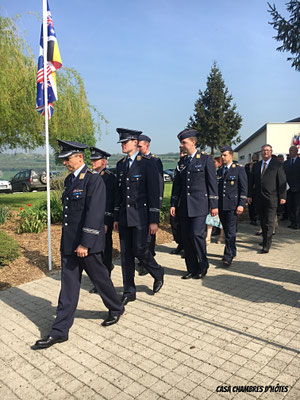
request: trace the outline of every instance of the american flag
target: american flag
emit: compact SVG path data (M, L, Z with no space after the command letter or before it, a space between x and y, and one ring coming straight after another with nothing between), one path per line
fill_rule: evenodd
M48 104L48 118L50 119L53 113L53 102L57 100L57 92L55 71L62 67L62 64L53 22L49 6L49 2L47 0L47 39L48 43L47 60L47 82ZM40 45L40 49L38 62L37 83L37 94L36 109L40 114L45 115L44 98L44 66L43 43L43 24L41 28Z

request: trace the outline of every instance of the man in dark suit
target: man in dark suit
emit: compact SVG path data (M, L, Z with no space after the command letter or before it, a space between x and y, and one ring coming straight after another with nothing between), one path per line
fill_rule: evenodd
M121 259L124 290L122 300L124 305L136 299L136 289L134 281L135 265L134 258L138 259L154 279L153 289L153 293L157 293L163 285L164 281L164 270L155 260L149 248L148 241L149 234L153 235L157 232L158 228L160 209L160 197L159 174L158 170L154 168L151 160L139 154L138 147L138 138L142 132L123 128L116 128L119 135L119 143L121 143L123 153L127 155L117 163L117 187L116 200L114 214L114 229L119 231L121 251Z
M255 206L255 202L250 203L252 204L248 204L248 208L250 223L252 225L257 226L257 212ZM257 153L253 153L251 163L247 163L245 166L245 170L247 177L247 178L249 182L250 175L253 165L259 161L259 156Z
M289 228L296 229L300 229L300 159L298 155L298 148L295 146L291 146L289 150L289 159L284 162L284 169L286 174L287 180L289 187L287 194L287 204L288 216L290 223Z
M158 170L159 174L160 198L160 209L162 202L164 189L163 170L163 165L160 158L150 152L150 145L151 139L148 135L140 134L138 142L138 149L140 154L146 157L152 161L154 166ZM149 247L151 252L154 257L155 255L155 251L156 235L149 235ZM137 269L140 276L146 275L148 272L142 265L140 262Z
M71 173L65 180L65 188L62 196L63 208L63 218L61 242L61 259L62 263L61 286L56 318L48 336L36 342L32 349L41 349L49 347L56 343L68 340L68 334L74 320L74 314L78 303L82 271L85 270L95 286L109 312L108 316L101 325L108 326L116 323L125 309L118 297L106 267L103 262L103 253L105 244L104 217L106 195L104 182L99 175L95 174L85 166L83 153L86 146L80 143L57 140L61 151L59 155L64 164Z
M255 198L257 209L259 214L263 240L262 245L263 246L262 253L268 253L271 246L272 236L277 208L279 204L285 204L286 200L286 178L282 163L273 158L272 157L272 146L267 144L261 147L262 160L258 163L254 164L250 175L248 193L248 204L252 204L253 198Z
M182 148L187 154L178 161L178 172L175 177L172 190L170 214L173 218L177 213L179 215L183 238L187 271L182 277L182 279L202 279L206 274L209 266L206 251L206 216L210 212L212 216L218 215L218 193L216 173L214 163L211 157L197 151L197 131L192 129L185 129L177 135Z
M223 259L222 259L224 266L229 267L231 264L233 259L236 255L236 232L238 215L242 215L247 199L247 189L248 191L247 176L243 167L233 162L233 149L227 145L221 148L221 154L223 165L223 167L218 169L217 173L219 194L219 214L225 235L225 246Z
M106 190L106 202L104 219L105 229L105 247L103 256L103 260L104 264L108 269L110 274L113 269L112 258L112 235L114 216L114 209L116 186L116 176L110 171L106 167L107 163L107 159L112 155L98 148L94 147L90 147L91 154L90 159L93 170L94 171L101 176L105 184ZM94 286L90 291L90 293L95 293L97 292Z

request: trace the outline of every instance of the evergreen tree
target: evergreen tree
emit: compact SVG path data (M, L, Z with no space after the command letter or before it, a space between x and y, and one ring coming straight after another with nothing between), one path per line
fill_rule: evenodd
M290 14L290 18L288 20L282 17L279 13L274 5L272 6L268 3L269 8L268 12L272 15L273 21L268 23L277 31L277 35L274 37L276 41L282 42L282 45L275 49L282 52L289 52L296 57L288 57L287 60L292 62L291 66L295 68L295 70L300 71L300 0L292 0L286 3L287 10Z
M207 80L207 89L203 92L199 89L199 98L195 103L194 115L190 117L190 121L188 127L198 130L198 146L203 150L209 146L211 150L211 154L214 154L214 150L223 145L233 145L240 142L240 138L237 135L242 123L242 117L237 113L235 104L232 105L232 95L229 94L228 89L225 85L222 75L215 62L214 62Z

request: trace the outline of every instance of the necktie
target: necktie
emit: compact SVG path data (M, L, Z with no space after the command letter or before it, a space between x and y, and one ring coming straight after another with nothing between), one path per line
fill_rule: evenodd
M264 162L263 170L262 171L261 176L262 178L267 168L267 162Z
M73 173L72 176L72 183L76 178L76 177Z
M192 156L188 156L187 161L187 165L189 165L192 159Z
M229 167L225 166L223 172L223 177L225 178L227 174L228 170L228 168Z
M291 159L291 164L289 165L293 166L295 161L295 159Z
M133 160L130 158L131 157L127 158L126 163L126 171L127 173L130 167L130 162Z

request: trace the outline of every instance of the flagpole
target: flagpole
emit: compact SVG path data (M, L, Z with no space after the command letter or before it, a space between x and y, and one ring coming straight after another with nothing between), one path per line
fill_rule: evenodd
M48 234L48 268L50 272L52 270L51 243L51 217L50 194L50 179L49 156L49 143L48 120L48 87L47 80L48 82L47 73L47 62L48 40L47 15L47 0L43 0L43 48L44 70L44 99L45 121L45 141L46 163L46 168L47 190L47 212Z

